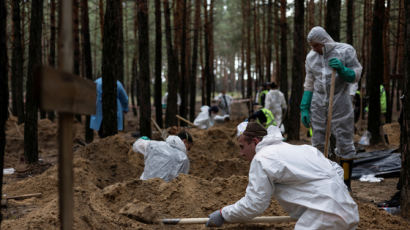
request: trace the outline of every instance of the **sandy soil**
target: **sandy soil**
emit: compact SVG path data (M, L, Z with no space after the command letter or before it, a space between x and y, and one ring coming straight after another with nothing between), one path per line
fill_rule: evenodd
M132 144L135 139L131 137L131 128L114 136L103 139L96 137L93 143L86 145L83 140L84 132L82 123L75 123L74 160L74 229L205 229L204 225L172 226L163 226L152 224L153 220L160 218L193 217L205 217L213 211L239 200L245 193L249 163L238 157L238 147L234 136L236 127L240 120L234 120L227 123L219 124L207 131L190 129L195 143L189 154L191 167L189 175L182 175L168 183L158 179L143 181L138 179L143 170L144 165L143 156L130 151ZM5 176L4 194L15 195L42 192L42 197L20 200L9 200L7 207L2 209L5 219L1 225L2 229L59 229L58 209L56 124L47 120L40 120L39 125L39 146L42 163L35 166L30 166L26 171ZM410 229L410 222L398 216L391 215L377 208L375 203L389 199L396 191L397 178L388 178L380 183L365 183L353 180L353 197L359 205L360 219L359 229ZM21 165L20 160L23 153L23 139L20 135L24 130L23 126L16 126L13 117L7 123L6 167L17 167ZM225 224L222 229L293 229L294 222L277 224ZM263 215L287 215L274 199ZM135 127L137 123L132 114L127 114L127 127ZM309 143L309 138L303 138L298 143Z

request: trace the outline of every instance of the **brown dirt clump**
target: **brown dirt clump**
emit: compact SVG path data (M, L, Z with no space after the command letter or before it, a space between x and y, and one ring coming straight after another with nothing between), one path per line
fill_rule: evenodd
M239 158L235 134L237 121L230 121L207 130L189 129L194 138L194 146L188 154L191 165L189 176L182 174L170 182L166 182L160 179L138 180L144 168L143 156L130 151L134 140L128 132L102 139L97 139L92 143L84 146L78 145L74 154L74 229L205 229L204 225L187 225L163 226L152 223L162 218L206 217L212 212L237 201L244 195L248 180L249 163ZM59 229L58 210L57 167L53 161L51 166L46 170L19 180L12 180L3 187L7 195L16 195L41 192L41 197L22 200L10 200L7 208L2 210L6 218L2 223L2 229ZM374 203L388 199L394 194L397 177L375 184L353 181L353 196L359 206L360 218L359 229L410 229L410 223L399 216L393 216L382 210L377 209ZM294 222L275 224L226 224L220 229L294 229ZM39 141L48 142L55 141L55 123L46 120L39 123ZM270 205L263 215L273 216L287 215L273 198ZM11 122L7 135L11 143L23 143L13 138L18 133ZM42 147L56 148L54 143L40 143ZM8 146L18 152L22 152L22 146ZM10 162L14 158L5 158ZM78 127L84 127L77 123Z

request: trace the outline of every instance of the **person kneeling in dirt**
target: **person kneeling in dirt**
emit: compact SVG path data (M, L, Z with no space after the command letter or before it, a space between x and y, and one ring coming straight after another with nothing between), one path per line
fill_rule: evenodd
M154 141L144 136L135 141L132 148L134 152L138 152L144 154L144 161L145 165L144 170L140 178L142 180L146 180L152 178L160 178L168 182L177 177L179 173L188 174L190 163L187 154L193 144L192 136L187 131L181 131L177 136L171 135L164 141Z
M208 227L218 227L223 225L224 221L231 222L242 222L250 220L264 212L270 206L272 194L283 208L290 214L291 218L297 219L295 229L355 229L359 221L358 206L351 197L343 180L343 169L335 163L329 160L316 148L306 145L297 146L282 142L283 138L277 126L270 126L267 131L260 125L254 122L249 122L243 133L238 129L239 137L240 155L250 161L249 181L245 196L234 204L225 207L212 213L206 225Z
M201 107L201 111L195 119L194 121L194 125L195 125L200 129L207 129L213 126L215 122L215 120L214 119L219 110L217 106L214 106L210 107L206 105L205 105Z

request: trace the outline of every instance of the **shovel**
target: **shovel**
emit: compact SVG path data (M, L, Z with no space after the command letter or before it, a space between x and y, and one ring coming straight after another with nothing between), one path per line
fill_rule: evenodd
M293 219L289 217L291 216L260 216L262 217L257 217L253 219L247 221L233 222L225 222L228 223L232 224L239 223L276 223L289 222L296 221ZM167 225L188 224L204 224L210 219L208 218L176 218L174 219L162 219L158 221L158 223Z
M330 139L331 131L331 123L333 107L333 101L335 85L335 77L336 71L337 70L333 69L331 77L331 85L329 99L328 113L326 129L325 141L324 154L327 159L328 157L328 152Z

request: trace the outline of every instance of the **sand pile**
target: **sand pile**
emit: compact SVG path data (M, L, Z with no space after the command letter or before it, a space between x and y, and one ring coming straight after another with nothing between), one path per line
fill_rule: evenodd
M235 135L237 122L230 122L204 131L195 129L190 130L194 138L194 145L188 155L191 162L190 175L182 175L168 183L158 179L143 181L138 179L143 170L144 164L143 156L130 151L134 138L128 133L122 133L101 140L97 139L92 143L85 146L79 146L74 155L74 229L205 229L204 225L172 226L162 226L150 224L159 218L198 217L205 217L212 212L241 198L245 193L249 163L239 158ZM7 209L3 211L5 219L2 224L2 229L59 229L58 215L57 174L57 167L54 165L41 174L5 185L4 190L6 194L13 195L41 192L43 196L39 198L32 198L20 201L10 200ZM358 199L361 218L359 229L410 229L410 224L401 218L377 209L374 205ZM222 229L293 229L295 223L284 223L280 224L225 224ZM263 215L287 215L273 198L271 204ZM45 132L55 125L51 122L45 121L41 124L49 128L40 127ZM54 138L51 134L42 141L49 142ZM367 185L360 184L357 189ZM15 132L11 126L9 132Z

